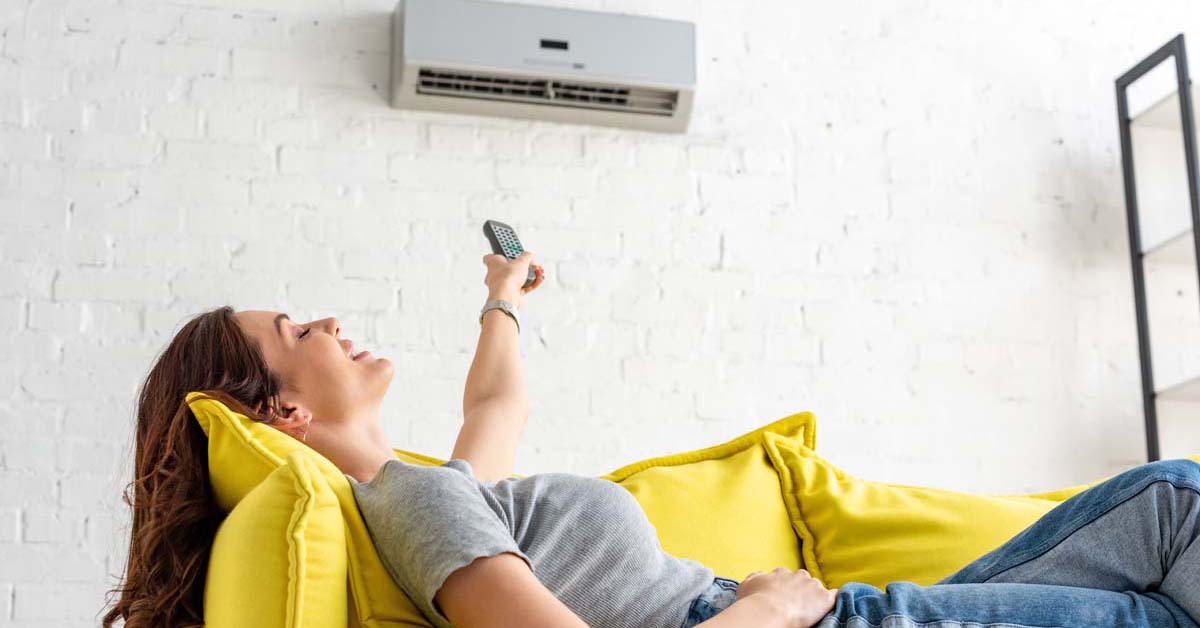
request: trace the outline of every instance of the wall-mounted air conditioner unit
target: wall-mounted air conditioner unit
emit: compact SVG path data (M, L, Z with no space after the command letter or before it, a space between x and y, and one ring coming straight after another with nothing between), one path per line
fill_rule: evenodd
M552 7L473 0L399 0L394 16L394 45L392 61L392 106L399 108L538 119L672 132L685 132L691 112L695 81L695 29L692 22Z

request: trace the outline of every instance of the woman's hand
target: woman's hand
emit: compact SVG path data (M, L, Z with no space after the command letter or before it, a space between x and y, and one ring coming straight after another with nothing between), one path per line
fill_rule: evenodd
M489 291L489 298L496 298L508 300L517 306L524 295L538 287L544 281L544 270L540 265L532 264L533 253L524 250L517 258L511 260L500 254L489 254L482 256L487 269L484 281ZM527 287L522 287L527 279L528 271L531 266L535 272L535 280Z
M820 581L810 576L806 570L802 569L793 572L784 567L779 567L768 573L755 571L749 574L739 585L735 595L738 600L751 595L768 597L778 608L785 609L789 628L809 628L819 623L821 619L833 609L838 589L826 589Z

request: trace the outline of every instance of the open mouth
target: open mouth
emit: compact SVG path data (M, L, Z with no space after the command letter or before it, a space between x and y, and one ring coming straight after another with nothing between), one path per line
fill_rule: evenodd
M355 350L353 341L347 340L347 355L353 362L371 356L370 352L366 350L356 351Z

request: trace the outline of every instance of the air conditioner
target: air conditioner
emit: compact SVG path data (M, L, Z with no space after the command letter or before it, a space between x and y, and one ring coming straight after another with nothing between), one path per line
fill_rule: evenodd
M479 0L399 0L394 15L391 99L392 107L458 113L503 116L673 132L686 132L691 110L695 84L695 28L691 22L621 14Z

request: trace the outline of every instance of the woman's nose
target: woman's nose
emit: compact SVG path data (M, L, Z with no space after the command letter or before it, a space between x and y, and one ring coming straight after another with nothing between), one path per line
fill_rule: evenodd
M313 321L310 325L330 332L334 337L338 337L340 330L340 323L336 317L329 317L327 318Z

